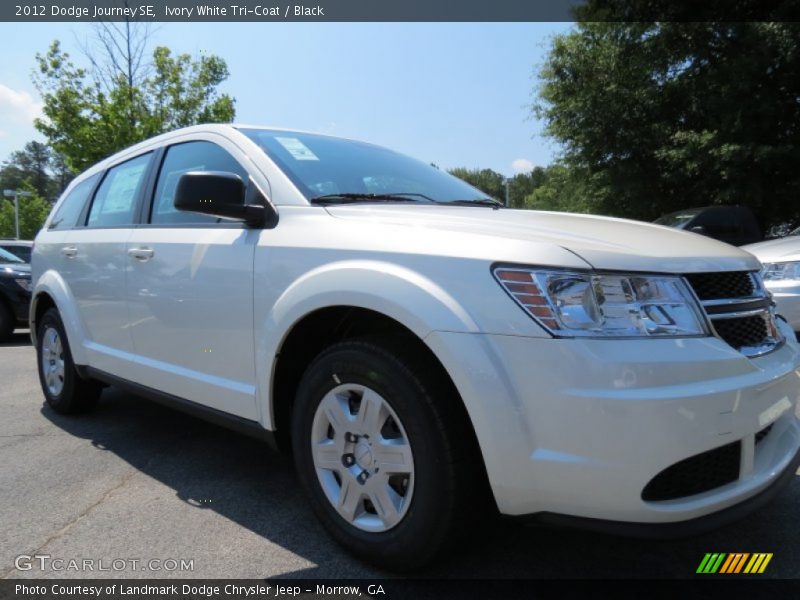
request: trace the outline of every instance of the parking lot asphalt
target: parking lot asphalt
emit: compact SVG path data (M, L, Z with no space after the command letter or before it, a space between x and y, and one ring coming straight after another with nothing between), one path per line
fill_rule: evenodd
M96 412L82 417L63 417L44 407L36 373L35 354L26 332L16 334L0 350L0 578L53 577L351 578L392 576L355 560L329 539L305 502L289 458L273 453L261 443L112 388L105 390ZM695 577L695 570L706 552L771 552L775 555L763 577L800 578L800 477L795 477L788 488L770 505L742 521L706 535L675 541L634 540L572 530L560 530L499 520L487 534L418 575L435 578L470 578ZM40 570L35 561L30 571L15 569L16 556L39 554L62 559L103 560L107 568L114 559L128 561L122 571ZM130 560L154 560L193 560L192 571L144 571Z

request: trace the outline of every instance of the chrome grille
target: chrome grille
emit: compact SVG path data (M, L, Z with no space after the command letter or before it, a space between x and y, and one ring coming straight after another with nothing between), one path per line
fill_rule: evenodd
M782 339L775 322L771 299L760 279L760 275L754 272L731 272L703 273L685 275L686 280L692 288L710 320L715 334L737 350L750 357L762 355L774 349L781 343Z

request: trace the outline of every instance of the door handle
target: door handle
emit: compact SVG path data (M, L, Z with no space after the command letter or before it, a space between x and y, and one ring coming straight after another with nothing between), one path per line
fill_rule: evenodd
M129 256L143 262L147 261L153 257L154 253L153 249L141 247L142 248L131 248L127 251Z
M69 258L73 258L77 255L78 251L76 247L72 246L65 246L61 248L61 252L64 256Z

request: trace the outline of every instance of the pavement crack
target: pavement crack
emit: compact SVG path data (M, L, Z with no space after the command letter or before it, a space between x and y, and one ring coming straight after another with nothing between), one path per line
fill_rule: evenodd
M105 502L112 494L125 486L137 473L142 472L138 469L132 469L128 474L124 475L118 483L109 489L97 500L88 506L66 524L47 538L37 549L28 554L33 557L38 554L43 550L51 543L67 534L76 524L85 518L96 508ZM7 579L16 572L15 568L11 567L0 574L0 579Z

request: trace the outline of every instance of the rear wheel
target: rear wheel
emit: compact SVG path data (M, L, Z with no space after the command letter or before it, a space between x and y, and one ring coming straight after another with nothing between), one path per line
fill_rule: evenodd
M367 340L341 342L324 351L308 368L299 387L293 412L292 443L299 478L310 498L313 509L331 535L360 558L379 565L404 570L416 568L433 560L452 539L457 530L469 527L464 514L470 503L467 465L462 451L464 442L448 417L447 406L456 399L440 397L423 368L404 357L404 352Z
M40 383L48 405L56 411L63 414L73 414L87 411L94 407L103 388L98 382L82 378L75 369L62 321L56 308L49 308L39 321L37 333L37 358Z

